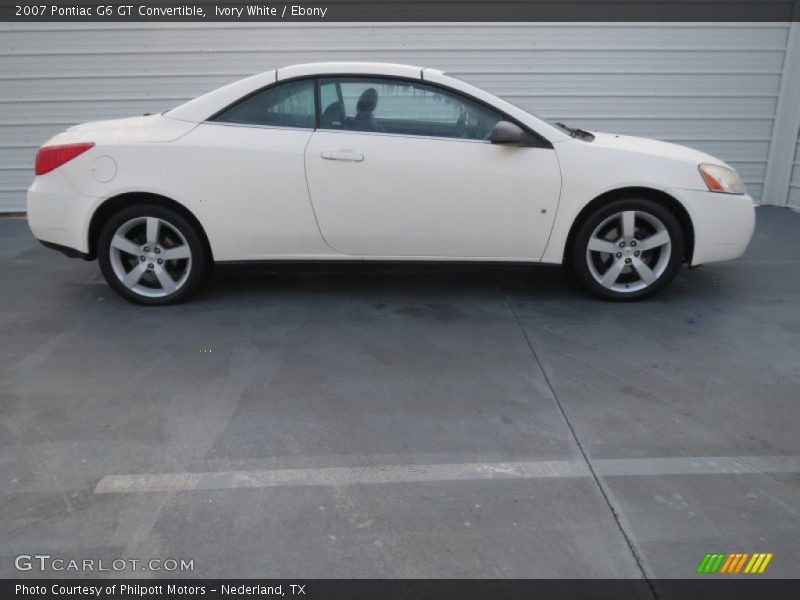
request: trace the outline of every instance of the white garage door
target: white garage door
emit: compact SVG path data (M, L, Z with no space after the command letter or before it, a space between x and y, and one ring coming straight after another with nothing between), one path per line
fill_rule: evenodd
M755 198L762 188L788 34L788 24L323 24L319 25L263 24L0 24L0 211L24 210L24 190L30 184L33 156L37 147L55 132L82 121L160 111L227 82L280 65L319 60L376 60L402 62L437 67L487 89L547 119L561 120L586 128L649 136L690 145L721 157L739 169Z

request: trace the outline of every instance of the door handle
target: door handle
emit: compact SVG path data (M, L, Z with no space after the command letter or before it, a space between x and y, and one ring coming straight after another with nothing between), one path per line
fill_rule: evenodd
M349 150L341 150L337 151L324 151L320 154L322 158L328 160L332 160L352 162L361 162L365 159L363 154L359 154Z

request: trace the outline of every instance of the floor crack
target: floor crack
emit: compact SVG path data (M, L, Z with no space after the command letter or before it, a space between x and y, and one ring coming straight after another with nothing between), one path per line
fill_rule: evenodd
M544 378L547 386L562 417L585 463L613 517L654 599L658 600L659 597L654 586L651 575L647 571L643 558L633 541L632 534L628 532L623 524L619 512L611 500L609 491L597 473L593 464L563 406L558 394L525 329L506 289L502 284L496 271L493 275L522 334L537 366Z

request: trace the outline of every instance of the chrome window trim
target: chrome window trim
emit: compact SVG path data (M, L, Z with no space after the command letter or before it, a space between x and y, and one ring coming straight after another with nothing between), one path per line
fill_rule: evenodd
M272 129L283 130L304 131L311 132L315 131L315 127L305 127L283 126L267 125L252 123L242 123L218 121L206 120L202 124L237 127L261 129Z
M461 142L466 143L491 144L490 140L484 140L461 138L442 136L420 135L384 132L362 131L347 129L320 129L314 130L318 132L346 134L378 136L432 140Z
M275 130L283 130L347 134L392 137L401 138L424 139L438 141L450 141L468 143L486 144L491 145L490 140L483 140L458 138L443 136L436 136L380 132L362 131L346 129L318 129L303 127L280 126L214 121L207 121L201 123L208 125L238 127L245 128Z

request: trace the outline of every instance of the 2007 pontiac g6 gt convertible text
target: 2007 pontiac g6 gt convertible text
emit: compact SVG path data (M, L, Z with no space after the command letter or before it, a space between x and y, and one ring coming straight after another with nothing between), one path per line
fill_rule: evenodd
M85 259L97 258L109 285L125 298L145 305L182 302L196 291L213 261L287 260L486 261L567 263L587 290L605 299L630 300L644 297L667 285L683 262L693 265L736 258L744 252L754 229L754 205L736 172L722 161L696 150L657 141L551 125L503 100L434 69L378 63L318 63L279 68L233 83L158 115L82 124L55 136L36 154L36 177L28 192L28 221L35 236L46 245Z

